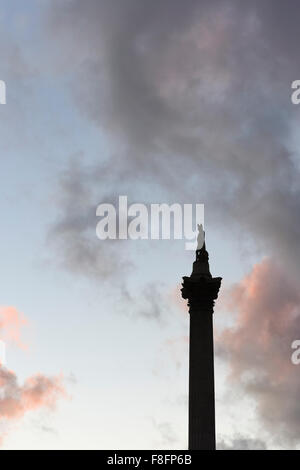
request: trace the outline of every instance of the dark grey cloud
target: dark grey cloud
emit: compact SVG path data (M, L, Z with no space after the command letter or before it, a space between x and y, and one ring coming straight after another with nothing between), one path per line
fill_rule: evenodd
M165 285L160 282L148 282L148 283L136 291L125 284L122 287L119 291L121 298L122 312L133 317L138 317L145 320L153 320L158 322L162 327L168 318L169 309L168 304L169 299L166 293L167 290Z
M57 259L62 266L74 274L87 277L91 280L107 279L112 276L118 279L130 270L130 263L127 259L124 244L118 240L99 240L96 235L96 227L99 219L96 215L96 209L99 203L110 203L117 207L118 203L117 196L111 193L107 181L109 169L102 165L89 167L81 163L82 155L78 155L72 157L64 172L62 172L58 186L54 188L58 212L49 230L48 237L48 242L58 253Z
M48 26L53 34L53 47L56 66L67 68L73 72L74 79L70 84L77 102L83 111L109 134L120 155L118 167L111 166L116 173L126 171L130 182L151 176L157 182L167 186L175 193L206 203L208 222L218 220L227 227L236 224L256 239L257 244L270 253L278 250L294 264L294 257L289 254L296 251L300 232L297 211L299 196L298 180L299 176L298 156L291 153L288 143L291 122L297 119L297 112L290 102L290 82L297 77L299 67L295 43L298 31L295 19L299 6L293 2L251 2L246 5L236 1L153 1L85 1L74 0L63 4L57 2L53 4Z

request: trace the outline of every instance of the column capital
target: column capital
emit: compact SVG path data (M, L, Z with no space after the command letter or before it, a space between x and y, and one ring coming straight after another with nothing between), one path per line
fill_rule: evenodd
M185 276L183 280L181 292L182 298L188 299L189 314L195 311L206 311L212 314L214 306L214 302L217 298L221 283L222 278L220 277L213 278L203 277L197 277L193 276L189 277Z

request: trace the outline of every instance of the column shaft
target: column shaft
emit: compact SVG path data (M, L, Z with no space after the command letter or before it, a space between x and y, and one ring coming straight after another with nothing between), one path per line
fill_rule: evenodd
M190 313L190 339L189 362L189 450L215 450L215 407L214 384L214 363L213 340L213 316L211 311L202 309L200 310L192 310Z

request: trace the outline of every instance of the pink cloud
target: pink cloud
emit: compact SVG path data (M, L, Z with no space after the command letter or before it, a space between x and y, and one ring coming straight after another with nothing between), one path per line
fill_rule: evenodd
M0 306L0 339L9 342L9 341L13 343L17 346L22 349L27 349L27 345L21 341L21 332L22 328L28 324L28 321L22 313L18 311L15 307L9 306Z
M23 385L19 385L15 373L1 366L0 371L0 421L5 418L10 419L20 418L27 412L43 406L53 409L59 397L67 396L63 384L63 377L60 375L53 377L47 377L42 374L36 374L26 379Z
M63 375L48 377L39 373L32 376L25 380L24 385L19 385L16 374L4 367L0 367L0 423L8 424L8 422L19 420L30 411L45 407L52 410L55 409L58 400L63 397L67 396L63 383ZM0 445L7 432L5 431L0 431Z
M15 422L22 419L28 412L41 408L55 409L58 400L67 396L64 385L64 380L61 374L53 377L49 377L39 373L33 375L26 379L23 385L19 384L16 374L12 371L1 365L0 366L0 446L7 433L9 423ZM28 324L28 319L14 307L10 306L0 307L0 338L6 342L10 342L21 349L27 349L27 347L21 339L21 335L23 327Z
M260 263L255 265L252 271L239 283L230 288L223 297L223 305L226 304L227 309L237 314L235 326L226 329L217 336L216 347L217 354L229 362L230 374L229 381L243 388L248 396L254 398L257 405L258 416L272 433L275 440L285 439L292 444L296 442L300 433L300 409L299 405L300 387L300 369L291 362L291 343L296 339L300 339L300 293L298 283L282 266L270 259L265 259Z

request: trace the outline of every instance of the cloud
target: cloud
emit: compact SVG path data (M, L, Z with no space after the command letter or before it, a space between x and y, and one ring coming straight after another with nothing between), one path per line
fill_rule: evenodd
M56 193L58 213L48 232L48 242L57 252L60 265L74 274L92 279L108 279L112 276L116 278L131 268L122 244L117 240L99 240L96 235L96 227L99 220L96 216L96 209L99 203L113 203L117 207L117 197L111 195L106 183L107 173L109 169L101 165L91 168L80 163L80 156L76 155L71 160L68 166L61 175Z
M72 0L68 3L52 2L47 15L47 30L51 36L52 66L60 71L73 71L70 88L81 112L98 124L109 140L115 156L108 163L107 181L111 182L113 196L119 195L117 175L131 187L134 181L136 197L143 183L151 178L164 189L190 202L200 201L206 204L207 221L222 225L224 231L237 229L248 236L268 255L278 251L298 271L293 253L297 249L300 232L299 219L295 217L299 198L299 157L289 148L289 139L293 123L298 120L290 100L290 82L297 77L298 69L294 43L290 50L286 45L299 34L295 19L300 6L293 3L290 8L278 1L252 2L246 6L237 1L215 2L189 0L185 2L169 0L149 2L145 0L122 2ZM67 256L93 260L87 242L73 248L71 239ZM87 173L88 184L97 185ZM101 264L95 263L95 272L101 271Z
M165 293L165 286L160 283L150 282L140 288L137 295L135 290L124 285L120 291L121 297L122 313L130 312L130 316L134 318L139 317L148 320L154 320L160 323L161 327L163 325L168 316L168 308L167 297Z
M223 233L254 241L255 247L270 258L255 267L252 273L231 291L234 301L231 307L238 311L236 328L225 331L218 345L223 357L228 359L234 380L257 402L259 415L269 430L293 443L299 431L300 416L296 398L300 391L297 370L290 362L290 344L300 333L297 324L299 297L294 279L299 279L299 241L300 237L299 200L299 150L290 144L293 136L298 144L299 109L290 103L290 83L299 77L299 58L298 49L300 4L293 1L267 0L242 3L236 0L221 1L171 0L158 1L138 0L121 1L72 0L68 2L51 2L45 30L51 38L52 69L72 76L69 85L80 111L99 126L118 158L113 157L107 164L112 197L119 194L118 178L134 188L136 197L142 193L141 187L150 180L181 201L206 203L206 223L221 227ZM68 215L62 218L61 232L65 220L75 228L70 239L61 245L71 265L85 273L90 270L95 277L106 266L105 253L94 258L83 235L88 225L84 218L74 222ZM86 185L96 186L96 182L89 173L81 176ZM73 244L75 233L79 234L79 243Z
M160 438L160 445L167 446L174 446L178 440L178 438L174 429L173 428L172 424L169 422L157 422L154 420L152 420L153 425Z
M250 274L239 283L233 286L228 293L227 309L237 313L235 327L227 328L217 337L216 353L229 363L230 375L230 380L236 387L242 387L246 395L254 400L259 418L264 425L264 429L268 430L272 439L276 444L294 446L298 444L300 428L300 414L299 399L300 389L299 370L291 361L292 350L291 345L294 340L300 338L300 295L297 281L274 260L266 259L254 266Z
M50 377L40 373L35 374L29 377L25 380L23 385L19 385L17 376L14 372L3 365L0 365L0 445L2 445L4 439L9 432L12 423L19 421L29 412L37 409L44 408L50 410L54 410L59 399L68 397L65 388L65 382L75 380L71 377L65 379L62 374L56 376ZM23 327L28 324L28 319L13 306L2 307L0 309L0 333L1 339L23 349L28 349L21 337L23 331Z
M22 349L27 349L27 345L25 345L21 339L21 332L22 328L28 324L28 321L23 314L18 311L15 307L11 306L0 306L0 338L5 341L10 341Z
M56 429L53 428L48 426L42 425L41 424L38 428L38 430L43 432L49 434L57 435L58 434Z
M263 440L259 439L251 438L247 438L240 436L236 436L229 442L222 440L217 443L217 450L267 450L267 448L266 444Z
M10 423L14 423L24 417L24 415L33 410L40 408L46 408L51 410L55 409L58 400L63 397L66 397L66 392L63 383L63 376L48 377L40 373L33 375L25 380L24 385L19 385L17 377L14 372L4 367L0 367L0 439L1 443L7 433L7 429Z

